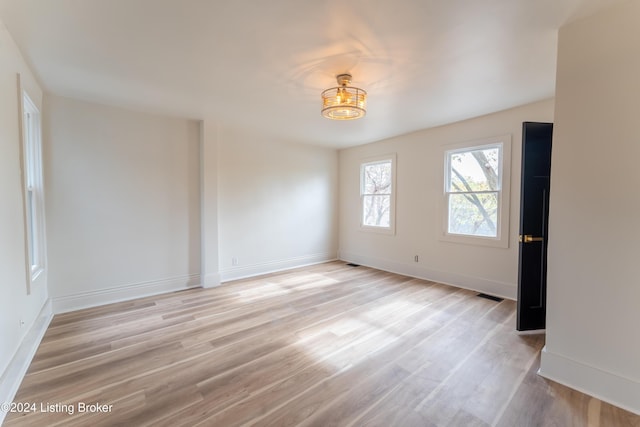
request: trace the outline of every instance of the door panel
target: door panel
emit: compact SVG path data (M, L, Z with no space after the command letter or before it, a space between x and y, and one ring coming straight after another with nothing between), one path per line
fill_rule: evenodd
M517 317L517 327L518 331L544 329L546 314L546 287L549 201L551 153L553 124L547 123L524 122L523 128L522 171L520 227Z

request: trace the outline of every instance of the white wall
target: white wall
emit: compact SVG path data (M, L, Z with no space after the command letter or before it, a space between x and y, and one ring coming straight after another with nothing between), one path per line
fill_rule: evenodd
M25 229L21 161L20 154L21 146L19 118L19 103L17 73L20 73L22 86L41 110L42 92L36 80L23 59L17 47L1 21L0 24L0 403L8 400L15 391L22 372L25 368L23 359L30 360L30 356L21 352L15 359L14 356L28 336L29 331L34 331L36 322L47 299L47 285L45 280L33 287L30 295L27 294L27 259L25 249ZM32 336L31 342L37 344L38 339ZM3 416L0 411L0 423Z
M445 126L425 130L366 145L340 151L340 258L346 260L401 273L513 298L517 296L518 244L521 141L522 121L553 121L553 100L548 100ZM447 242L438 239L441 189L444 159L441 146L508 134L512 136L510 232L509 248L495 248ZM390 235L361 231L359 225L360 212L359 181L360 163L367 157L397 152L396 235ZM419 255L419 263L414 262L414 255Z
M202 287L208 288L218 286L220 282L218 224L218 176L219 172L218 161L219 152L218 148L219 126L216 120L208 118L200 122L200 169L201 233L201 277Z
M45 99L45 184L47 188L48 259L50 266L50 289L56 311L63 311L187 287L200 284L200 207L199 122L151 115L48 95Z
M249 131L222 127L219 131L219 163L218 188L220 259L222 281L312 263L335 259L337 248L337 154L336 150L278 141ZM232 265L232 258L237 258L237 265Z
M640 135L638 125L640 114L640 2L631 1L561 29L559 39L555 130L551 178L550 229L548 279L547 339L542 358L541 374L636 412L640 413L640 280L638 270L640 231L639 219L640 203L638 164L640 160Z

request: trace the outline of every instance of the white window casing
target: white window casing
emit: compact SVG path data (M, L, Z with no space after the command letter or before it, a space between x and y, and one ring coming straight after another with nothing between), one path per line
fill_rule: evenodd
M366 159L361 163L360 170L360 230L391 234L395 234L395 222L396 154L391 154Z
M27 252L30 274L30 283L34 282L45 269L46 263L46 255L43 183L41 117L40 112L26 91L22 91L22 108L24 179L26 238Z
M511 135L497 137L451 145L443 146L443 156L444 160L442 194L440 200L441 210L439 229L439 240L458 243L506 248L509 246L510 171L511 155Z

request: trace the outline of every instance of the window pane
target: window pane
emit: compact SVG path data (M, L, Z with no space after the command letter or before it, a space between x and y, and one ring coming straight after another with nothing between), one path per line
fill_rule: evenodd
M363 196L363 225L367 226L386 227L390 227L390 195L377 195L375 196Z
M28 252L31 264L32 275L43 268L44 254L45 247L43 231L41 224L43 212L39 202L42 198L41 144L41 126L39 110L23 90L23 139L25 192L28 236Z
M500 147L492 147L490 148L450 153L449 164L450 168L449 175L448 191L452 192L473 191L496 191L500 190L499 166Z
M387 194L391 193L391 161L380 163L368 164L364 166L363 175L363 194Z
M29 240L28 244L29 258L32 266L37 264L35 249L35 235L36 231L35 222L35 211L34 194L32 190L27 190L27 223Z
M471 194L449 194L449 207L448 232L452 234L460 234L478 236L497 237L497 233L496 226L497 222L498 192L493 193Z

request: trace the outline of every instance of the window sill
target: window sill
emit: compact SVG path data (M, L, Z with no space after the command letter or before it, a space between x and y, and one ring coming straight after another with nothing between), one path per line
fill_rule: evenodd
M365 232L370 233L390 235L395 235L395 231L394 227L383 227L367 226L361 225L359 230Z
M438 240L453 243L464 244L469 245L491 247L502 248L506 249L509 248L509 242L508 237L502 238L496 238L477 236L462 235L442 233Z

